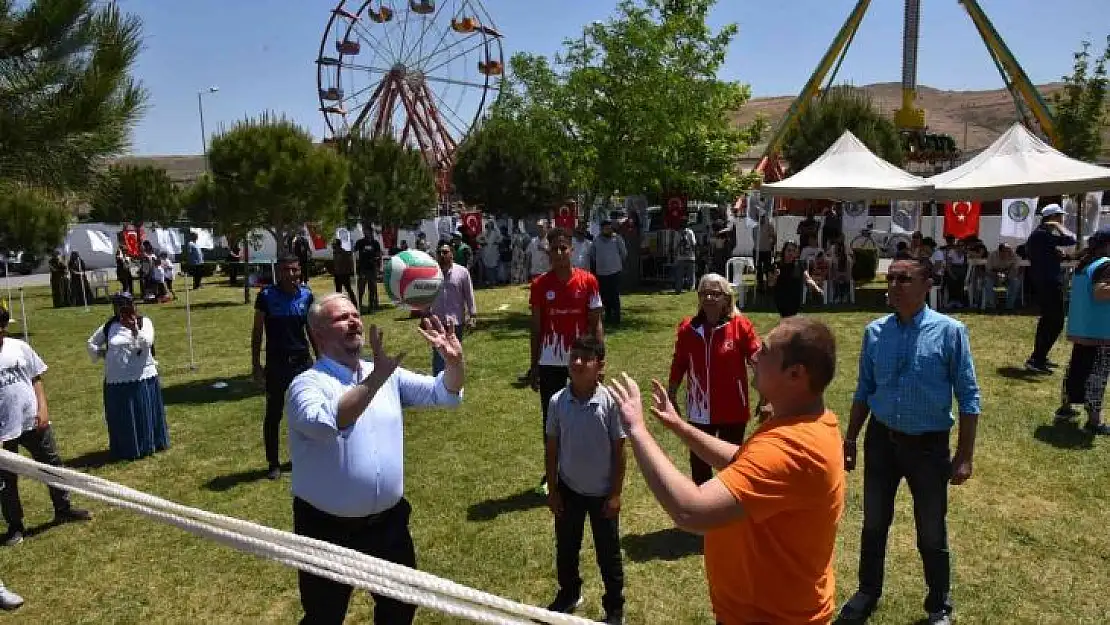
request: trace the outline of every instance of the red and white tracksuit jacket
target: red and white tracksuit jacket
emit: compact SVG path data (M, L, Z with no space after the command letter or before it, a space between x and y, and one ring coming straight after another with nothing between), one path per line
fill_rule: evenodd
M669 379L671 386L677 386L685 376L687 380L687 419L695 424L723 424L746 423L750 418L747 363L760 350L760 340L750 320L741 314L734 314L713 328L705 328L703 319L699 316L683 320L678 326Z

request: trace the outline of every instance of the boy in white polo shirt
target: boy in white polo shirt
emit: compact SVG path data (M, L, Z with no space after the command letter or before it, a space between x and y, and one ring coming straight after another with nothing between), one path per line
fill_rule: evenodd
M546 429L546 469L549 488L548 503L555 516L558 584L559 590L549 610L570 614L582 604L579 558L585 520L589 516L598 563L605 588L603 603L606 624L623 623L623 569L620 550L618 516L625 471L625 432L621 423L619 409L606 388L600 384L604 369L605 347L593 337L580 337L573 342L569 356L570 383L550 399Z

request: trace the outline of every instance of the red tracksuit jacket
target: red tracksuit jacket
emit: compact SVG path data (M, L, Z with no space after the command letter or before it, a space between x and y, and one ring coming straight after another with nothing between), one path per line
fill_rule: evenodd
M686 318L678 326L669 379L671 385L677 386L685 376L687 380L687 417L690 422L701 424L746 423L750 418L747 363L760 350L760 340L750 320L742 314L734 314L712 329L703 328L704 320L699 317Z

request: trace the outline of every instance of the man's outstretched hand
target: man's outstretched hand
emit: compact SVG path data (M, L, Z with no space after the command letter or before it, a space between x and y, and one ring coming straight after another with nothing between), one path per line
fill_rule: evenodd
M399 366L405 355L405 351L391 357L386 354L383 344L383 332L374 325L370 325L367 331L371 349L372 359L374 366L371 376L380 382L387 380Z
M446 328L437 316L429 315L422 320L418 330L431 347L437 351L448 365L458 365L462 362L463 356L462 346L455 331L454 323L449 320Z

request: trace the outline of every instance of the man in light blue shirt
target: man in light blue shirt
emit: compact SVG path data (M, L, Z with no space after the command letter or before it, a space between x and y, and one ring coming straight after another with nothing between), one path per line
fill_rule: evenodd
M382 345L382 333L373 325L368 330L373 362L362 361L363 327L357 307L343 294L330 294L313 303L308 314L309 329L321 355L315 366L295 378L286 394L290 449L293 463L294 529L297 534L329 542L415 569L415 550L407 523L411 509L403 496L403 408L413 406L457 406L461 400L464 378L463 349L449 322L446 329L435 315L424 319L418 331L445 361L445 370L434 378L399 368L400 356L387 357ZM342 624L353 587L303 572L299 573L300 596L305 615L300 623L316 625ZM375 623L407 624L413 621L416 607L375 594Z
M906 479L913 497L918 548L922 558L928 594L923 605L931 625L949 625L951 617L950 564L946 526L948 484L959 485L971 478L977 421L980 413L980 397L966 325L924 305L932 285L932 264L927 258L911 258L894 261L887 273L889 303L896 312L873 322L866 327L859 362L859 376L844 444L845 468L850 471L856 466L856 438L870 416L864 443L864 516L861 543L858 592L843 606L837 622L864 623L877 606L882 590L888 532L893 519L895 498L900 481ZM951 413L953 394L959 409L959 435L954 457L949 452L949 433L955 421Z

